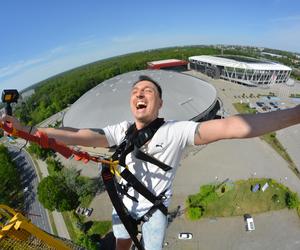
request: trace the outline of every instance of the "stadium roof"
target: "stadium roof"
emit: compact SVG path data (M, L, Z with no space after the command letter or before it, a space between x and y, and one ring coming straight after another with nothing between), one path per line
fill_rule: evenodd
M176 59L165 59L167 60L152 61L147 63L149 64L153 64L153 65L157 64L161 64L176 63L181 63L185 62L185 63L187 62L182 60Z
M192 76L170 71L158 70L144 70L140 71L135 71L116 76L103 82L87 92L74 103L66 113L63 119L63 126L68 126L80 128L100 128L126 120L131 121L133 120L131 113L129 104L130 92L133 83L137 81L140 75L147 75L151 77L161 85L162 89L163 106L160 112L160 116L168 120L190 120L202 114L204 115L216 102L217 98L217 93L214 87L208 83Z
M189 57L189 60L193 60L200 61L208 63L215 65L219 65L227 67L239 68L253 70L282 70L289 71L293 70L291 68L281 64L273 62L246 62L222 57L210 56L203 55L201 56L195 56Z

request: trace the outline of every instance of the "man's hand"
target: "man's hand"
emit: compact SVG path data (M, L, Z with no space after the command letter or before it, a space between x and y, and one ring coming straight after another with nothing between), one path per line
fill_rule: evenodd
M26 127L22 125L18 119L12 116L10 116L5 114L0 118L0 122L4 125L6 123L11 123L13 128L18 129L16 130L26 131Z

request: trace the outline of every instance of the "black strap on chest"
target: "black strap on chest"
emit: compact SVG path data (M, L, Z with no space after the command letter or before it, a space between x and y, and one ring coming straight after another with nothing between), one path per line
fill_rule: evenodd
M118 147L112 157L113 160L119 160L119 165L126 167L125 159L128 154L133 151L134 156L138 159L151 163L159 167L165 171L171 170L171 167L158 160L150 155L147 154L139 149L148 142L153 137L156 132L164 123L164 119L158 118L153 121L147 126L141 130L137 130L135 124L131 125L127 131L124 141Z
M140 219L134 219L129 213L122 201L122 195L126 195L134 201L132 202L137 202L137 198L128 196L126 188L123 188L116 180L115 176L111 171L109 165L103 164L101 173L106 189L114 207L120 219L128 232L136 247L140 250L144 250L144 249L137 237L138 232L137 227L141 221L147 221L157 209L158 209L167 216L168 211L162 202L166 199L165 194L166 190L157 196L155 195L130 172L126 166L125 160L127 155L132 152L136 158L153 164L165 171L167 171L172 168L152 156L145 153L140 149L142 146L149 142L159 128L164 124L164 120L162 118L158 118L141 130L137 130L134 124L130 126L126 133L125 139L117 148L112 157L112 161L119 160L119 165L124 168L120 175L127 182L127 186L134 188L135 190L153 204L149 211Z

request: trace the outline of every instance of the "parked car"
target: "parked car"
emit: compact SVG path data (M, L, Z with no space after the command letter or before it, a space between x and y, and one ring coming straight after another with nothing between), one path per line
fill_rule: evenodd
M246 214L244 215L244 219L246 222L246 230L249 231L254 231L255 229L254 221L252 216L248 214Z
M278 108L278 104L274 102L269 102L270 106L272 106L274 108Z
M256 104L260 107L261 107L265 104L262 102L256 102Z
M182 232L178 234L178 239L183 240L188 240L193 238L193 237L192 233L184 232Z
M93 212L93 208L86 208L84 214L84 215L89 217L92 213Z
M82 207L78 207L75 212L77 213L75 214L82 215L83 215L85 211L86 210Z

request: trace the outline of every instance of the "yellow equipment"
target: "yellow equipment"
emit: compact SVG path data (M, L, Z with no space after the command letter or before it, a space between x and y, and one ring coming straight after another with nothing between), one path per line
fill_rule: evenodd
M44 250L56 249L60 250L83 249L66 240L63 240L44 231L40 229L34 225L25 217L22 214L15 211L9 207L5 205L0 205L0 249L3 250L13 249L14 250L35 250L39 249Z

